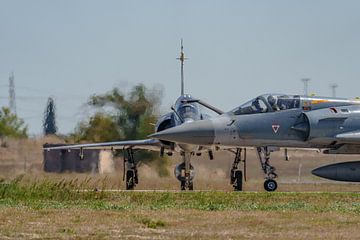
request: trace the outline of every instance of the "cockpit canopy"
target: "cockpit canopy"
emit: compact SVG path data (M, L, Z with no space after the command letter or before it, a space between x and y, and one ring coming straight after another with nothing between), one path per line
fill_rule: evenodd
M180 96L176 102L175 105L175 109L176 111L183 120L190 119L196 120L200 120L200 114L199 110L198 105L197 103L186 103L186 100L193 100L193 98L192 96L188 94L183 94L185 95Z
M194 105L188 104L186 105L181 106L178 110L179 115L184 119L188 119L187 118L198 120L199 112L197 108Z
M231 111L235 115L251 114L260 113L279 111L296 108L300 108L300 96L298 95L271 94L270 94L264 94L253 99L238 107Z

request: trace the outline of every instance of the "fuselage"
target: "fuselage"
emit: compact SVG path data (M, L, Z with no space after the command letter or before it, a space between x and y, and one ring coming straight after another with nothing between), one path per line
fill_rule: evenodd
M254 111L249 113L239 112L239 108L244 108L244 106L234 109L223 116L223 119L217 118L213 120L215 132L215 136L213 144L217 145L244 146L263 146L296 147L323 148L331 145L338 144L335 136L344 132L360 129L360 113L360 101L343 99L337 98L311 97L303 96L291 96L287 95L281 99L282 95L275 96L277 99L275 108L267 100L271 94L258 96L259 101L263 101L264 106L261 112ZM223 124L227 122L232 124ZM279 103L282 101L286 103Z
M351 144L350 140L343 138L339 138L342 134L360 130L360 101L336 98L316 97L301 96L297 95L266 94L258 97L220 116L205 120L192 122L162 133L162 136L158 136L159 139L170 139L177 142L208 146L225 146L229 147L248 146L256 147L261 146L294 147L303 148L335 148L339 147L343 144Z

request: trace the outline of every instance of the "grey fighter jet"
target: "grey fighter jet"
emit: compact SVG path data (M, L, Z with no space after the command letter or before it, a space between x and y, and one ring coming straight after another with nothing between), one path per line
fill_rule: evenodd
M280 148L313 148L322 149L324 154L360 154L360 101L347 99L280 94L263 94L232 110L214 118L186 123L176 127L155 133L150 137L168 141L205 146L234 148L247 147L255 147L265 176L264 188L268 191L275 191L277 187L276 179L277 175L275 169L270 163L270 153Z
M178 144L175 142L163 140L159 140L152 138L148 138L150 139L94 143L57 146L52 147L44 146L44 151L49 151L59 149L69 150L74 149L80 149L80 158L83 158L83 150L86 149L112 149L111 150L122 149L124 156L124 170L126 182L126 189L133 189L138 183L138 173L137 168L138 162L134 157L134 150L141 149L155 151L159 151L161 157L165 153L170 156L175 152L180 153L183 161L175 167L174 172L177 178L181 183L181 190L193 190L193 180L195 173L194 169L190 162L192 154L200 155L204 152L208 154L211 160L213 157L212 149L191 144ZM183 70L184 62L186 59L183 50L183 45L181 40L181 51L179 59L181 63L181 95L176 101L174 106L172 107L172 111L160 117L155 126L155 132L159 132L168 129L187 123L199 120L207 119L211 117L203 112L200 104L218 114L222 114L222 111L203 102L194 98L190 95L184 93L184 77Z

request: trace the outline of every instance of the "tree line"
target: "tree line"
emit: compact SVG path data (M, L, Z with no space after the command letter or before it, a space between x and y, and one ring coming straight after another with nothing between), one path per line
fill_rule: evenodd
M118 88L114 88L104 94L97 94L90 96L87 105L95 110L95 114L77 124L73 132L66 136L62 135L67 141L80 142L98 142L120 140L145 138L152 133L156 122L162 95L162 89L150 89L141 83L131 88L130 92L123 92ZM13 114L7 106L0 109L0 137L21 138L28 138L28 128L25 122L14 113ZM54 99L50 97L47 102L44 113L43 122L43 135L56 135L58 132L56 116L56 108Z
M90 96L87 105L96 111L93 115L78 123L72 133L65 135L58 134L56 115L56 108L54 99L50 97L46 104L43 119L43 135L57 135L69 143L94 142L99 142L129 140L143 139L153 132L157 117L160 111L161 100L163 93L162 88L149 89L143 84L139 84L132 87L130 91L124 92L117 87L103 94L97 94ZM3 140L5 137L14 138L28 138L28 129L24 121L15 114L10 111L9 108L3 107L0 112L0 136ZM166 158L161 160L156 153L145 151L140 151L136 156L144 162L152 161L156 160L161 162L155 162L158 171L160 175L167 175L166 164Z

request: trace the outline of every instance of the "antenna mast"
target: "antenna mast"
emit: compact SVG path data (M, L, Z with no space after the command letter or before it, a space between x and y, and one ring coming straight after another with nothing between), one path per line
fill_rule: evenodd
M16 114L16 110L15 93L14 77L14 73L12 72L9 77L9 107L12 112L12 113Z
M181 64L181 95L184 95L184 74L183 69L184 65L184 61L188 59L189 58L185 58L185 55L183 49L183 39L181 39L181 48L180 57L176 59L180 60Z
M310 78L304 78L300 80L303 82L304 86L304 95L307 96L308 96L308 84L310 80Z
M335 83L331 85L330 86L331 90L332 88L332 97L336 97L336 88L339 86Z

